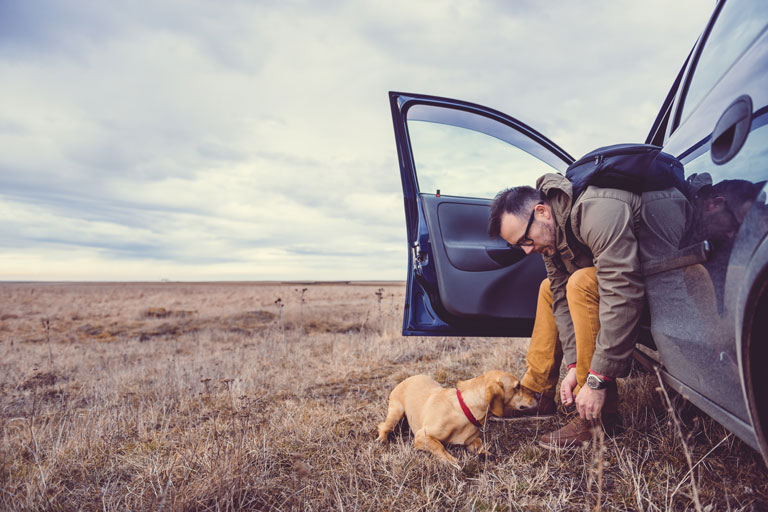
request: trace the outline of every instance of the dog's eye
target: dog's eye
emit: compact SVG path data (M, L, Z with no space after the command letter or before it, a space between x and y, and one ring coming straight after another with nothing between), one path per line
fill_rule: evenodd
M518 381L516 387L516 388L518 391L521 387L521 381Z

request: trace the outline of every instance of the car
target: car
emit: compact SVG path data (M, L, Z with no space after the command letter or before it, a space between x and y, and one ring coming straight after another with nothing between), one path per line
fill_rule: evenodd
M725 0L717 2L712 16L675 79L644 142L659 146L683 163L693 213L679 251L645 278L649 312L634 357L648 367L658 367L664 382L761 454L768 465L768 358L768 208L765 187L768 171L768 3L763 0ZM564 172L575 159L558 145L533 128L497 110L469 102L420 94L389 92L404 199L408 246L408 272L402 334L424 336L530 336L533 324L539 284L546 275L542 259L487 235L490 204L497 191L512 185L532 185L544 172ZM700 257L691 259L689 248L697 246Z

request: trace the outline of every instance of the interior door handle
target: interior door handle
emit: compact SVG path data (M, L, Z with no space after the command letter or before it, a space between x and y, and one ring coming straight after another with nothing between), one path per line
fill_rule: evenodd
M740 150L750 132L752 117L752 101L749 95L743 95L736 99L724 112L716 124L711 136L711 157L713 162L718 165L722 165L732 159Z

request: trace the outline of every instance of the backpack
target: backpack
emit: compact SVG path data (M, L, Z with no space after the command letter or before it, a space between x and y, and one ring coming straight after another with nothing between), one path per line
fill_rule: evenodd
M573 163L567 168L565 176L571 183L573 188L572 205L588 186L626 190L638 194L675 187L688 197L688 187L684 178L683 165L677 158L661 151L660 147L647 144L617 144L596 149ZM573 232L569 214L566 226L566 239L569 246L591 254L589 248L577 240Z
M630 191L639 194L650 191L661 190L672 187L678 188L687 197L687 188L681 162L671 155L662 152L660 147L646 144L618 144L596 149L570 165L566 171L565 177L572 183L573 191L572 201L575 202L579 195L589 186L604 188L613 188Z

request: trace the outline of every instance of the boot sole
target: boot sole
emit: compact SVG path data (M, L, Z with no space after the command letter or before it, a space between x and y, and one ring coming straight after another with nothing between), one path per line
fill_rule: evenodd
M587 449L590 445L590 440L586 440L588 441L574 442L563 445L549 444L542 441L538 441L538 445L541 447L552 451L557 450L582 450Z
M518 416L520 417L500 417L492 416L490 417L491 421L502 422L507 422L530 421L542 421L551 419L556 417L555 413L550 414L546 415Z
M573 449L583 449L589 447L593 438L579 442L572 442L562 446L560 445L544 443L543 441L539 440L538 445L549 450L562 449L568 450ZM618 437L622 434L624 429L620 427L615 427L610 430L604 430L605 439L610 439Z

